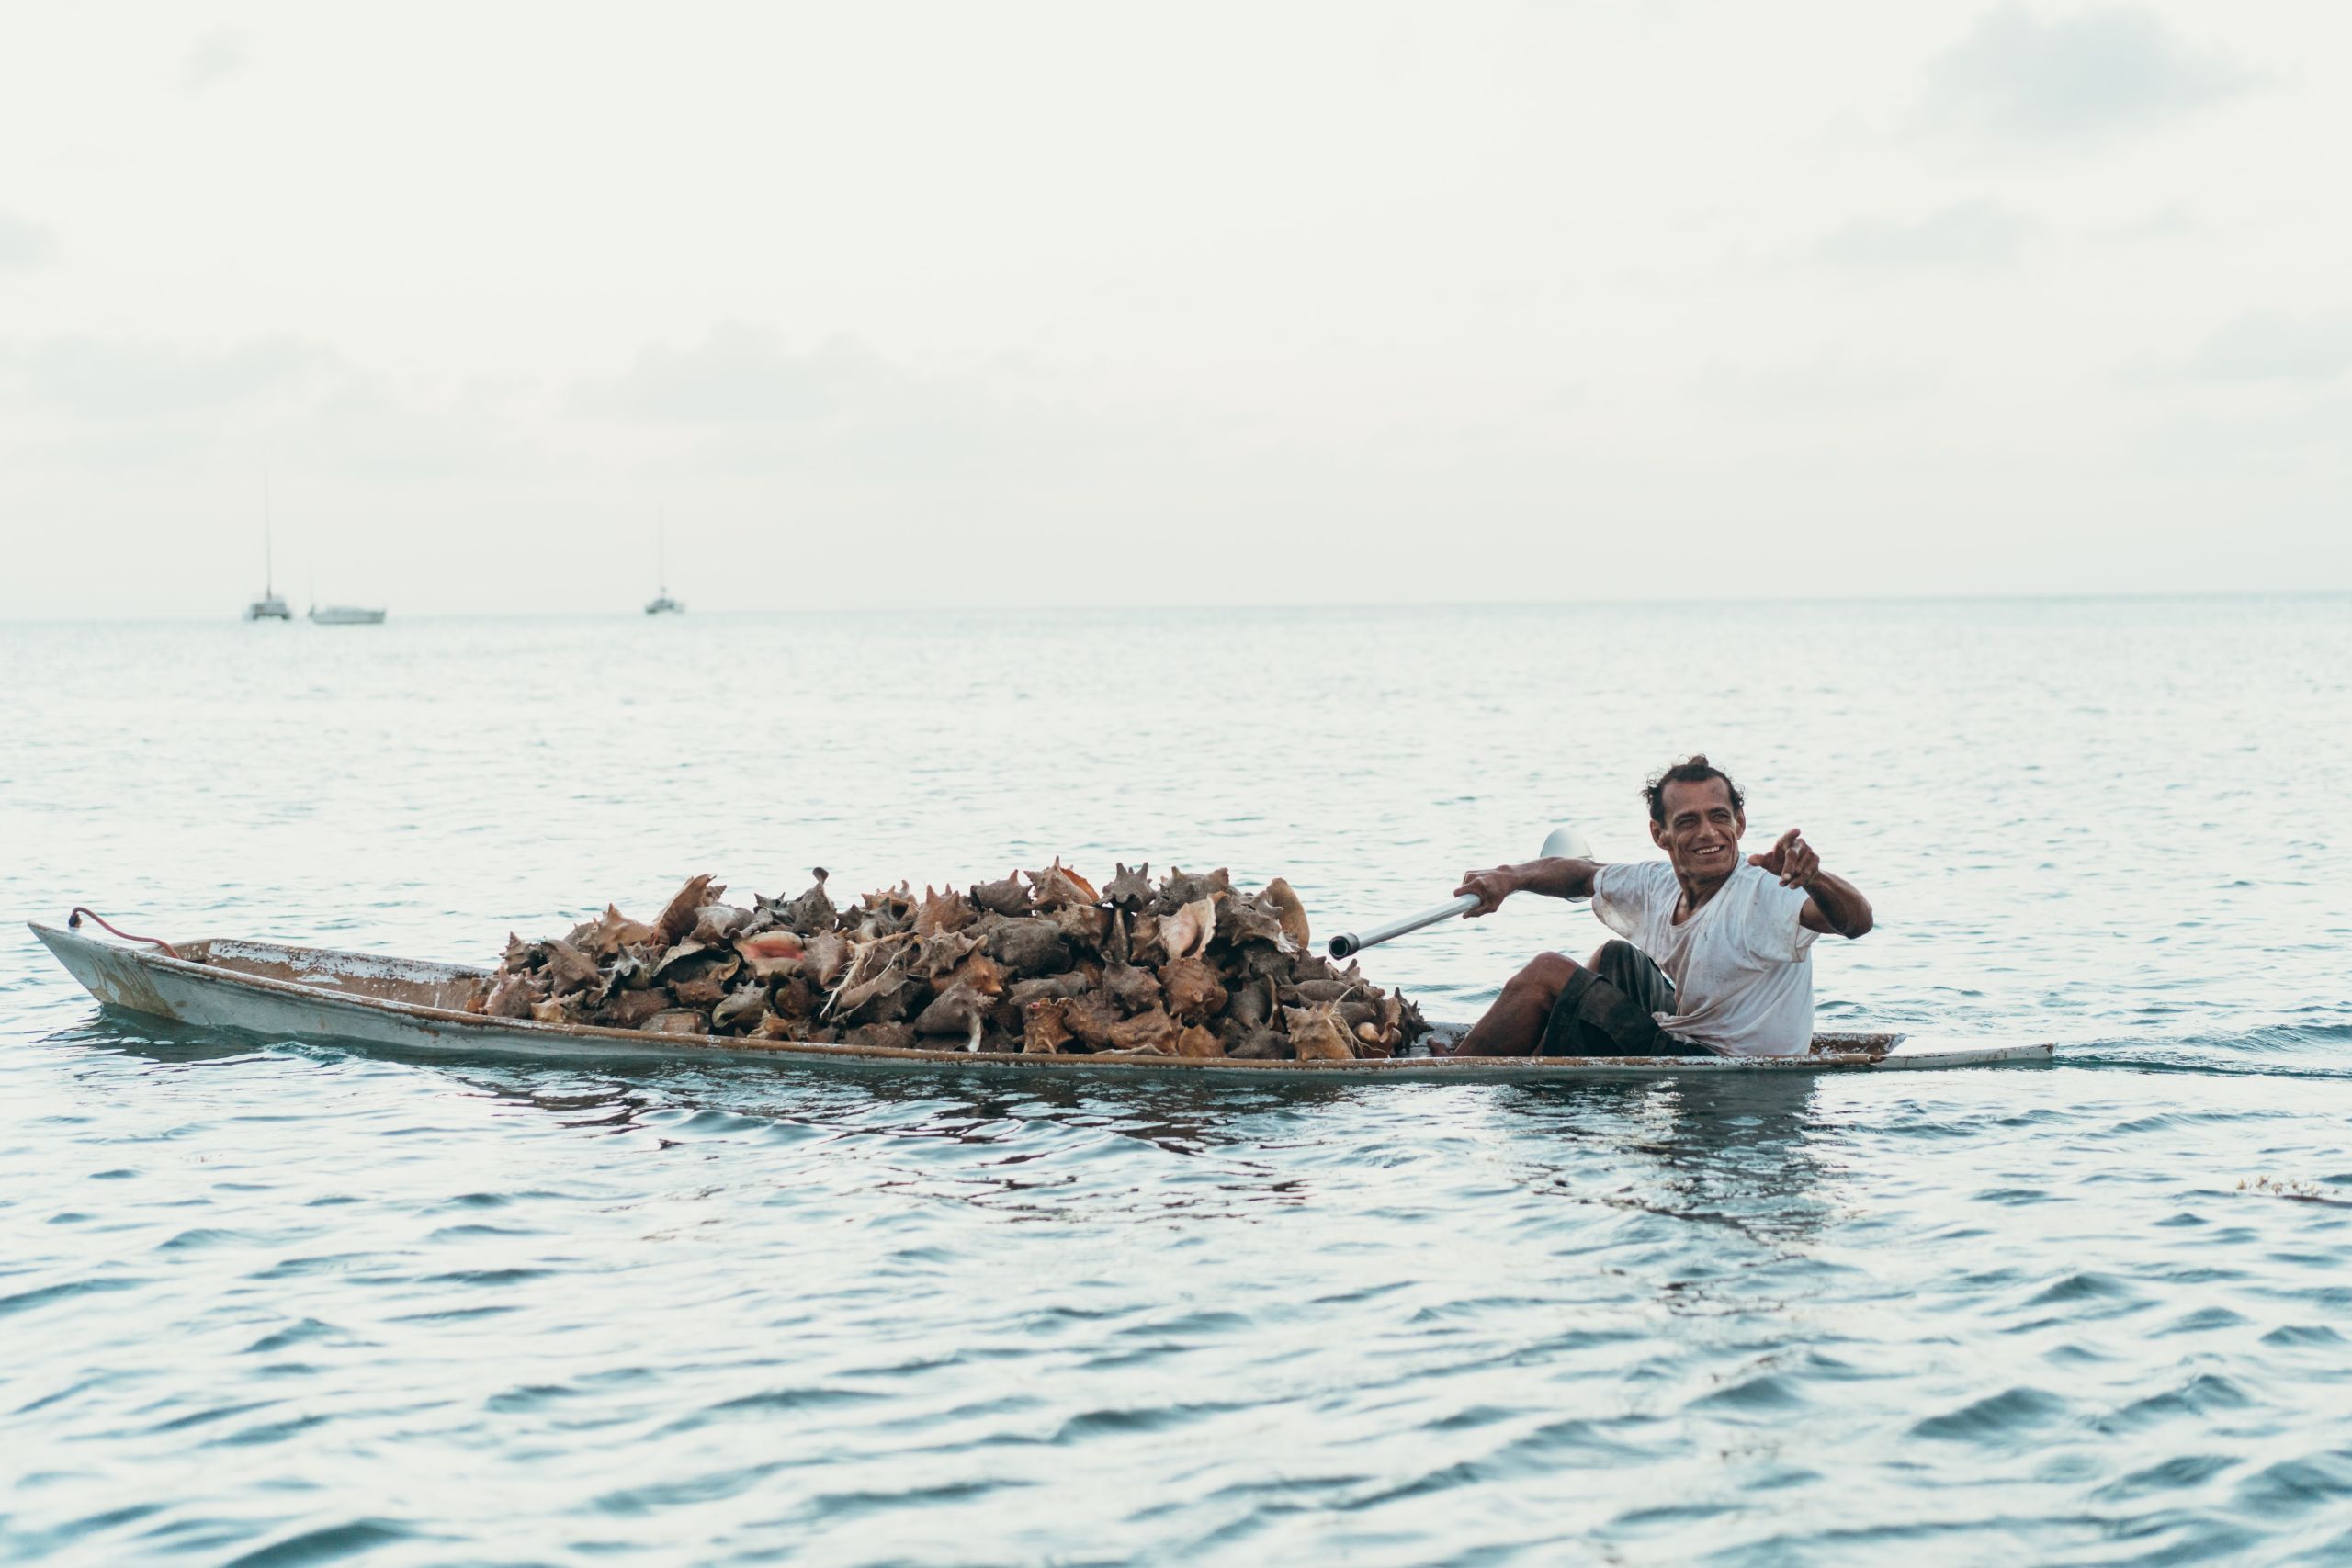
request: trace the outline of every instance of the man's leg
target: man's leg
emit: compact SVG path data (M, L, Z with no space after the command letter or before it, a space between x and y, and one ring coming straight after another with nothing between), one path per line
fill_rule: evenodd
M1495 1003L1453 1049L1453 1055L1528 1055L1533 1054L1541 1042L1555 1005L1571 980L1583 971L1573 961L1555 952L1540 954L1506 982Z
M1628 942L1611 941L1593 953L1590 968L1579 968L1559 993L1544 1031L1541 1051L1549 1055L1627 1056L1672 1056L1695 1053L1659 1029L1653 1014L1674 1010L1674 986L1646 955Z
M1646 953L1631 942L1619 939L1605 942L1591 957L1589 966L1597 976L1611 984L1648 1012L1670 1014L1678 1010L1675 984Z

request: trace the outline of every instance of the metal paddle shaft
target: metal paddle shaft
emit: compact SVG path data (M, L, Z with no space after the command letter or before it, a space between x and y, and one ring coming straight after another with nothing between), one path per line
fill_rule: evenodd
M1329 952L1334 959L1347 958L1363 948L1381 943L1442 920L1465 915L1478 907L1479 899L1474 895L1464 895L1447 903L1354 933L1345 933L1333 937L1329 943Z
M1345 959L1363 950L1439 922L1466 915L1480 905L1476 896L1465 894L1441 905L1357 932L1343 933L1330 939L1328 947L1331 958ZM1554 830L1544 841L1539 858L1591 858L1590 843L1573 826L1564 826Z

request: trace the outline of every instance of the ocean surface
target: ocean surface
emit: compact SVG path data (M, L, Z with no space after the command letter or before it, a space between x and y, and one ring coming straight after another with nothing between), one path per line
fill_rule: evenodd
M220 624L0 626L0 913L53 921L85 902L141 933L258 936L488 964L510 932L554 934L609 899L642 916L700 870L746 894L979 880L1061 857L1093 875L1120 861L1290 878L1324 933L1441 900L1464 868L1524 858L1563 820L1613 859L1649 853L1637 785L1658 764L1702 749L1747 786L1752 848L1797 825L1878 907L1871 936L1815 947L1822 1021L2060 1044L2054 1066L1931 1074L1516 1087L1025 1083L684 1062L623 1071L372 1055L323 1041L210 1037L100 1011L20 929L0 950L0 1561L51 1563L1682 1562L2329 1562L2352 1554L2352 599L2318 597L1248 612L1056 611L389 623L379 629ZM1365 955L1437 1019L1469 1019L1532 953L1602 939L1583 908L1525 898Z

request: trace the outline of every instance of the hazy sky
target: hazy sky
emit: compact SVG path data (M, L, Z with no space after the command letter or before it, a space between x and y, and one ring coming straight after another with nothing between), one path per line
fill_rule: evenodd
M2198 5L1600 3L1245 5L53 5L17 0L0 19L0 615L233 615L260 586L264 474L274 494L281 590L427 612L632 611L653 589L655 518L667 512L671 587L696 608L2352 588L2352 8L2316 0Z

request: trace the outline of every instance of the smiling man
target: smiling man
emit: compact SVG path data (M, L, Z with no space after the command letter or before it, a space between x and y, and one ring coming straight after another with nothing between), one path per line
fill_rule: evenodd
M1456 1047L1456 1055L1796 1055L1811 1047L1813 1006L1810 948L1818 932L1859 938L1872 927L1871 907L1850 883L1826 871L1796 828L1782 834L1769 852L1741 858L1745 800L1736 784L1701 754L1664 770L1645 785L1652 839L1668 859L1620 864L1557 857L1467 874L1458 891L1481 900L1466 919L1490 914L1513 892L1529 891L1564 898L1591 897L1594 915L1623 939L1605 942L1584 966L1555 952L1540 954L1508 982L1495 1004Z

